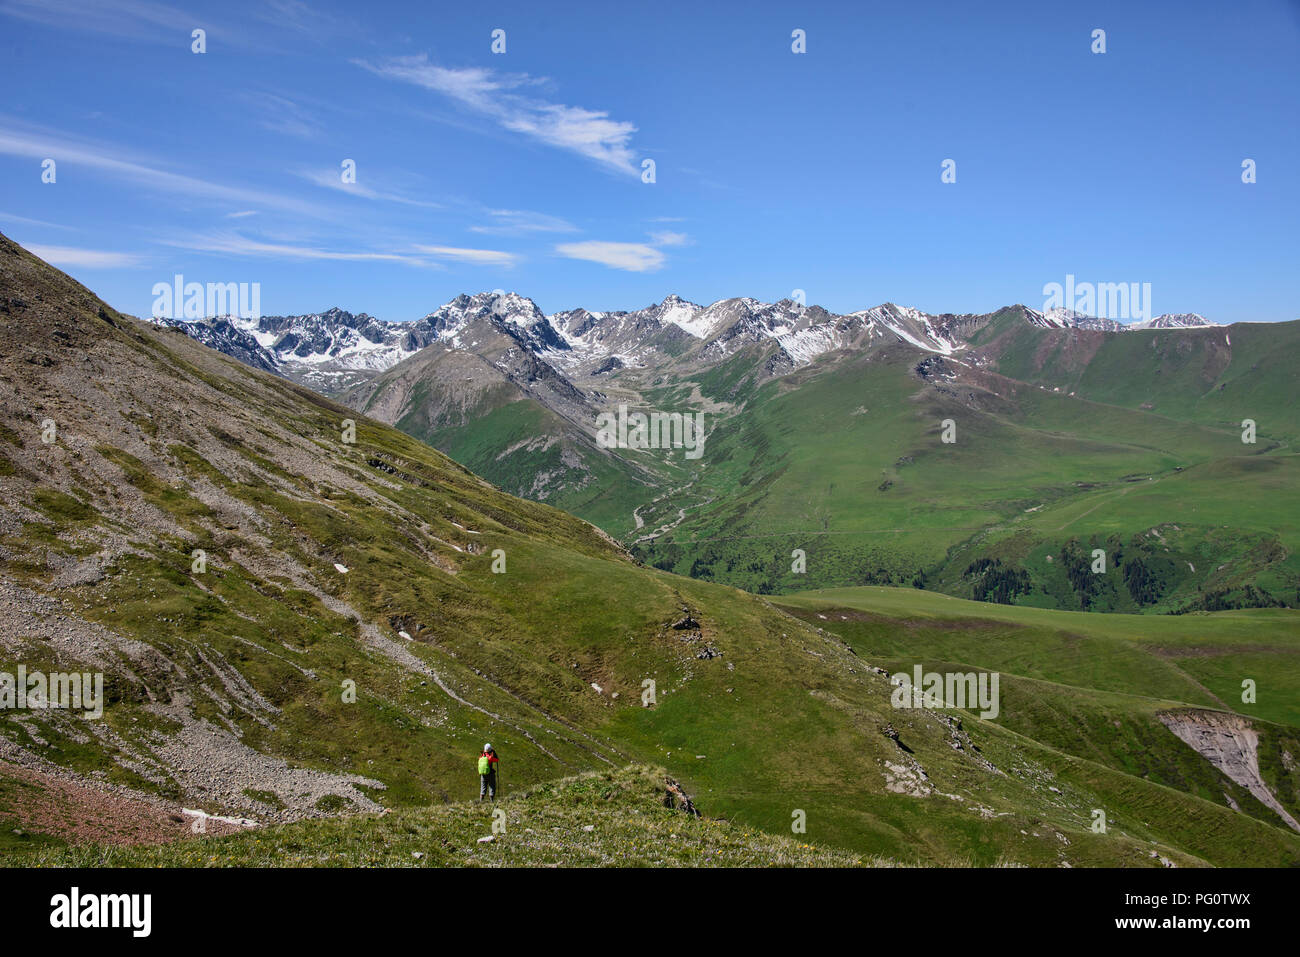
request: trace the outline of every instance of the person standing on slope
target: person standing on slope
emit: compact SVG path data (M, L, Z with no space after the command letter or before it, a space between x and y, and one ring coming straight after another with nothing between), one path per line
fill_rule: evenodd
M499 759L491 744L486 743L482 752L478 759L478 770L480 777L480 802L486 796L491 800L495 801L497 784L497 767L499 763Z

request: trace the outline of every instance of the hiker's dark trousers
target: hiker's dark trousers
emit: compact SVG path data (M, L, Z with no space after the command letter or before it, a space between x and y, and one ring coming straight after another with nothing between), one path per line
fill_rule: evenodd
M480 801L485 795L491 799L495 799L496 785L496 773L493 771L480 776Z

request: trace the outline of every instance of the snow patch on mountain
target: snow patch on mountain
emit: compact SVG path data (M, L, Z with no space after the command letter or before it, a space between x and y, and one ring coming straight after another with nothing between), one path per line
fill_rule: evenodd
M702 307L673 295L665 299L662 305L663 309L659 317L661 322L674 324L696 338L706 339L711 331L710 324L716 317L707 316L708 311Z
M934 317L911 307L901 307L891 303L851 314L873 324L873 328L893 334L898 338L926 351L948 356L966 348L966 344L946 336L935 324Z
M1188 313L1184 314L1163 314L1152 319L1137 323L1131 324L1126 328L1135 330L1150 329L1178 329L1216 327L1219 325L1196 313Z
M1025 307L1025 311L1031 324L1051 328L1075 328L1113 332L1153 329L1177 329L1215 327L1219 325L1196 313L1178 314L1165 314L1149 320L1131 323L1125 323L1109 318L1092 316L1062 307L1057 307L1041 312Z
M458 296L414 322L390 322L336 308L320 313L251 319L229 316L188 321L160 319L154 322L183 329L198 340L248 364L299 380L326 391L340 390L386 370L436 342L451 350L475 351L482 336L467 331L494 329L563 375L603 375L621 368L643 368L681 350L663 347L675 341L706 363L720 361L749 346L775 343L779 350L769 368L786 370L807 364L830 351L867 346L879 339L903 342L929 353L951 357L968 349L965 335L981 321L981 316L938 316L891 302L842 316L787 300L769 304L747 297L723 299L704 307L672 294L659 303L631 312L590 312L581 308L545 315L531 298L496 291ZM1216 326L1198 314L1168 314L1129 325L1060 308L1041 311L1019 306L1027 324L1043 328L1103 330L1182 329Z

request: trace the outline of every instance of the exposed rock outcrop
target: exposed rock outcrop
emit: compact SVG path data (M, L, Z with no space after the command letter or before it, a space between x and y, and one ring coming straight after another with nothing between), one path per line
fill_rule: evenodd
M1270 791L1260 775L1258 760L1258 733L1246 717L1229 713L1201 710L1190 710L1157 715L1160 721L1172 732L1233 781L1246 789L1263 804L1275 812L1294 830L1300 832L1300 825Z

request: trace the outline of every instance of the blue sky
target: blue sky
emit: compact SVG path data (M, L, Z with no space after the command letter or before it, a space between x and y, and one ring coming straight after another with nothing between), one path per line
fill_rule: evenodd
M1154 3L771 3L533 4L228 2L169 6L140 0L0 0L0 231L41 253L126 312L149 314L154 282L259 282L264 314L314 312L335 305L392 320L416 319L460 292L509 289L534 298L544 310L638 308L674 293L701 303L739 294L772 301L804 289L807 301L842 313L892 301L934 312L982 312L1017 301L1040 307L1046 282L1150 282L1155 313L1197 311L1218 322L1295 320L1300 259L1300 6L1293 0ZM191 52L193 29L206 30L206 54ZM806 30L806 54L792 53L792 30ZM956 161L956 183L940 182L943 160ZM1245 158L1256 161L1257 183L1240 181ZM1106 30L1106 53L1090 52L1096 28ZM356 184L341 182L345 159L356 161ZM42 183L43 159L55 159L55 183ZM492 30L505 30L505 53L492 53ZM642 182L643 160L655 161L655 183Z

